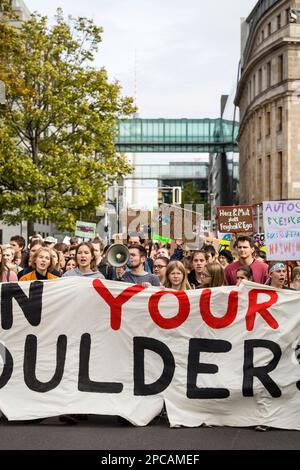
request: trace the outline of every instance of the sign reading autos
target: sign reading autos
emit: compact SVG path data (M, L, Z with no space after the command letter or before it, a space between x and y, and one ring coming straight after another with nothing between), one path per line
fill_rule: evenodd
M77 221L76 223L75 236L81 237L82 238L91 239L95 238L96 228L96 224L87 222Z
M280 428L300 430L300 367L297 359L300 331L300 293L246 282L237 287L228 286L211 289L180 291L94 279L72 277L53 280L1 284L1 319L0 330L2 363L0 369L0 410L11 420L30 419L69 414L98 414L122 416L135 425L146 425L160 412L165 404L171 426L198 426L204 423L222 426L252 426L262 424Z
M296 261L300 260L300 200L288 201L267 201L263 203L263 209L264 227L266 238L267 258L268 260L285 261Z

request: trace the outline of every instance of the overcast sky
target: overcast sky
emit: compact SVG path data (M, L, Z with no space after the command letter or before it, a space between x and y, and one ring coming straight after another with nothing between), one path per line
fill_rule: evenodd
M57 7L62 7L66 15L71 14L89 17L104 28L103 39L97 59L97 64L106 66L111 79L116 78L121 82L124 94L134 95L136 75L137 93L137 102L140 117L159 117L172 118L190 117L194 118L219 117L220 95L231 93L235 85L240 51L240 18L248 15L255 4L256 0L215 0L211 2L201 0L24 0L31 11L35 10L50 17L54 15Z
M240 29L241 17L248 17L257 0L216 0L212 1L194 0L24 0L29 9L53 18L57 8L61 7L66 15L83 16L91 18L104 29L102 42L97 58L96 65L105 66L111 79L118 79L122 86L124 95L136 96L139 116L143 118L206 118L216 118L220 116L220 98L222 94L234 94L237 79L238 65L240 54ZM207 155L185 154L136 154L136 163L167 163L171 161L197 161L207 159ZM146 191L143 198L140 190L137 199L147 199L150 193Z

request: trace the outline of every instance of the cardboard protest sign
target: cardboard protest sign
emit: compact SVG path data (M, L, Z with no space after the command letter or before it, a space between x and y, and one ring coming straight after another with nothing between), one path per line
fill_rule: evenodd
M218 231L222 233L252 233L254 230L253 214L253 210L252 206L247 205L243 206L221 206L217 207Z
M92 239L95 238L96 230L96 224L87 222L77 221L76 223L75 236L88 239Z

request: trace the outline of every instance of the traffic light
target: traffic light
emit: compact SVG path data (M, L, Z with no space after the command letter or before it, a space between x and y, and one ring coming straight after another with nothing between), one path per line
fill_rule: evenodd
M180 187L173 187L172 190L172 203L178 205L180 205L182 201L182 188Z

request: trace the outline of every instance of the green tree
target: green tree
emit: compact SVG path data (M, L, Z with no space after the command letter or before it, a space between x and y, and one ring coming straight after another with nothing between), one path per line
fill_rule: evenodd
M79 214L85 219L93 220L96 207L103 202L106 188L132 169L124 155L116 153L114 143L117 130L117 120L131 116L135 109L131 98L121 96L120 84L116 81L110 84L105 68L98 69L92 64L101 41L102 29L86 18L70 18L66 22L61 10L57 10L56 24L49 26L47 18L35 14L17 30L9 24L5 15L0 21L0 53L1 77L6 87L6 103L0 115L0 218L8 224L15 224L28 219L29 236L33 229L34 219L47 219L55 223L60 230L73 230Z
M188 182L183 185L182 194L182 207L186 204L193 204L193 210L196 210L196 205L199 204L203 204L204 206L204 216L206 220L211 218L210 217L210 205L204 201L202 197L199 189L196 184L192 181Z

